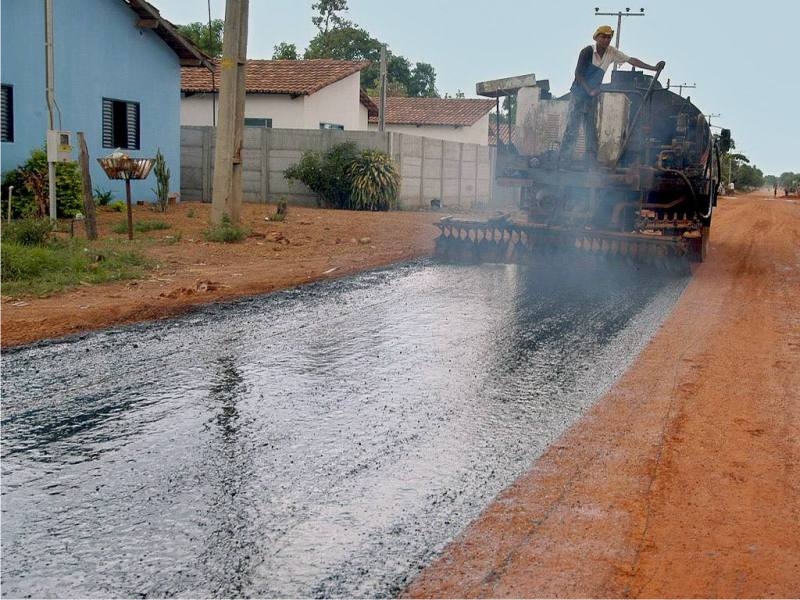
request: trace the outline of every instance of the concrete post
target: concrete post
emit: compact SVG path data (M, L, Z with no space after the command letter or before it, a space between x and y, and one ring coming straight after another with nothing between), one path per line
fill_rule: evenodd
M213 182L211 224L219 225L225 215L235 224L239 224L242 198L242 152L245 89L245 71L249 4L249 0L226 0L226 10L223 40L223 54L221 62L219 117L216 135L215 165Z

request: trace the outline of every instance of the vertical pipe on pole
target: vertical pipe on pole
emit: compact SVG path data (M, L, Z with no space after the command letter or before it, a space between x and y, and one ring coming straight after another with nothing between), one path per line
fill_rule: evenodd
M217 118L216 113L216 85L214 67L211 71L212 93L211 91L212 105L212 127L216 127L216 122ZM213 38L211 12L211 0L207 0L208 20L208 25L209 47Z
M496 98L495 131L495 145L498 149L502 144L500 133L500 92L497 92Z
M132 208L131 191L130 179L128 176L125 180L126 195L127 213L127 219L128 239L133 240Z
M45 0L45 47L46 53L45 57L46 75L46 99L49 115L49 129L54 130L54 95L55 91L54 76L54 50L53 46L54 42L53 21L53 0ZM57 217L56 176L55 163L48 161L49 205L49 217L54 223Z
M387 80L386 48L385 44L381 46L380 55L380 86L379 109L379 131L381 132L385 131L386 90Z

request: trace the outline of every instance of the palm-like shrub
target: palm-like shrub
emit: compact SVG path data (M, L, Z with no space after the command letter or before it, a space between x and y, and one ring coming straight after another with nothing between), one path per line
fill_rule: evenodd
M385 153L375 150L365 150L355 159L350 167L349 174L352 181L352 204L354 209L359 210L386 211L395 207L400 187L400 175L390 156Z

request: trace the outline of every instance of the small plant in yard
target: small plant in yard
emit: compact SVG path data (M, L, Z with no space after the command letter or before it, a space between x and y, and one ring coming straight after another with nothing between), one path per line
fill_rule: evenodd
M222 222L218 225L212 226L204 232L204 237L207 241L223 243L232 243L241 241L247 237L247 231L243 228L232 223L227 215L223 215Z
M114 212L123 212L125 209L125 203L122 201L118 200L118 201L111 202L108 206L109 209Z
M288 211L288 207L286 198L282 197L277 204L275 213L266 218L267 220L275 222L280 222L284 221L287 215Z
M187 218L193 218L195 217L195 213L194 209L189 209L186 214Z
M387 211L395 207L400 187L400 175L390 156L385 153L374 150L364 150L355 160L351 166L349 172L352 182L352 198L353 208L360 210Z
M137 221L134 225L134 231L141 233L157 230L169 229L170 225L163 221ZM113 227L113 232L120 234L127 234L128 230L127 225L127 221L123 221Z
M170 172L163 155L158 148L156 155L153 169L156 180L156 188L152 189L156 197L157 207L162 212L166 212L168 203L169 190Z
M182 240L182 231L178 231L173 234L165 236L163 241L167 244L172 245L178 243Z
M113 193L108 190L103 190L98 187L96 187L94 191L94 199L98 206L106 206L110 204L113 200Z

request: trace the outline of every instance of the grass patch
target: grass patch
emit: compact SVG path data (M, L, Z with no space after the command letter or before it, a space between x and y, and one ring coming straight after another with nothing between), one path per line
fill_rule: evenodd
M8 223L4 223L2 227L2 240L24 246L35 246L45 244L49 238L53 228L53 224L47 219L23 219Z
M135 232L142 233L152 231L169 229L170 225L166 222L157 220L151 221L144 220L142 221L133 222L133 228ZM112 230L114 233L125 234L128 232L127 221L123 221L114 226Z
M41 246L26 246L3 239L0 259L2 276L2 294L16 296L47 296L86 283L101 283L141 277L149 263L143 256L118 244L111 243L95 246L80 240L52 240Z
M246 238L248 233L246 229L232 223L227 215L223 215L222 223L211 227L204 232L204 238L208 241L222 243L233 243L238 242Z

